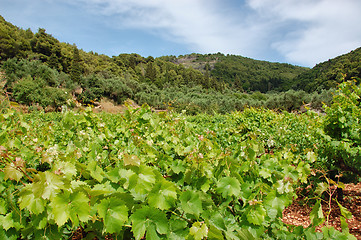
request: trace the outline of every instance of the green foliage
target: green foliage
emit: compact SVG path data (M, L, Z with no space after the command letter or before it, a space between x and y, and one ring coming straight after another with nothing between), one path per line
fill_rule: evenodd
M21 114L9 109L0 116L1 125L0 134L0 186L2 190L0 214L0 236L22 238L68 238L79 228L89 236L100 238L109 237L123 239L160 239L164 238L177 239L298 239L317 236L333 236L344 237L349 235L327 228L321 233L316 233L313 226L303 230L285 225L280 220L284 208L291 204L299 186L306 182L317 156L311 149L311 145L318 142L310 136L304 141L305 135L310 134L319 128L317 115L309 114L304 115L280 114L267 110L247 109L244 113L236 112L225 115L187 117L181 114L169 113L153 113L147 105L139 109L128 109L123 115L95 114L88 110L82 112L48 113L34 112L30 114ZM315 226L320 222L314 217ZM344 216L350 215L342 209Z
M326 89L335 88L341 83L345 80L347 81L356 78L359 84L361 77L361 48L357 48L349 53L342 55L324 62L318 64L310 70L303 73L298 76L293 80L295 88L304 90L308 92L317 91L321 91L322 89Z
M257 91L266 92L271 90L282 91L286 91L290 89L290 83L295 76L307 71L307 68L293 66L288 64L274 63L263 61L259 61L244 57L231 55L223 56L225 55L220 55L213 68L210 74L219 81L223 81L229 85L245 91Z
M335 94L332 105L326 108L326 114L324 126L324 130L327 136L330 140L326 147L326 153L329 158L328 164L341 170L348 171L361 176L361 163L360 159L361 142L360 133L361 125L360 121L361 117L361 108L360 103L361 91L361 87L353 82L345 82L339 85L339 89Z

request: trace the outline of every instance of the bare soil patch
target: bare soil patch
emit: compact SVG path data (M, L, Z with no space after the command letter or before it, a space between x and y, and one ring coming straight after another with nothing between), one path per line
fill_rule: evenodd
M346 184L344 191L344 197L342 202L339 203L346 208L352 213L352 218L346 220L348 224L349 228L349 232L355 236L356 238L361 240L361 183L356 184ZM311 222L309 216L313 206L306 205L303 198L297 198L293 203L293 204L286 208L283 213L283 222L289 224L299 226L308 227ZM333 226L337 230L341 231L341 227L340 218L341 214L337 203L333 199L331 206L332 211L331 212L329 220L329 225ZM329 208L326 202L322 204L322 208L325 216L329 209ZM318 230L326 224L324 223L323 225L318 227Z

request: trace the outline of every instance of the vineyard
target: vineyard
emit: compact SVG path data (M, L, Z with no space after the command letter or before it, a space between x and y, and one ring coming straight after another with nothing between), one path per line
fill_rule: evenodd
M334 104L326 110L327 115L323 116L310 112L298 114L251 108L224 115L205 115L188 116L184 113L163 112L155 113L147 106L135 109L130 107L122 114L93 113L90 108L83 111L65 111L61 113L45 113L41 112L21 113L3 100L0 117L0 239L240 239L356 239L348 230L347 219L352 217L340 200L331 198L343 185L340 180L357 181L361 163L359 159L360 127L359 88L351 83L344 83L334 98ZM311 224L307 228L282 223L282 211L300 195L307 196L307 203L313 206L310 216ZM342 232L328 225L328 212L322 211L322 201L336 201L341 215ZM339 175L332 176L328 173L336 169ZM324 224L319 232L315 228Z

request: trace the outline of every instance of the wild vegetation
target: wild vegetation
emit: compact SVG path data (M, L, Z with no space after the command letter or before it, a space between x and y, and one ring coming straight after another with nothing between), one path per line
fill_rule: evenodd
M73 45L60 42L43 29L34 34L30 29L23 30L0 18L0 60L1 68L5 75L5 88L10 95L11 100L30 106L34 108L51 106L56 109L63 105L73 106L78 102L84 105L91 105L105 97L110 99L119 104L129 98L140 104L146 103L155 109L167 109L172 108L178 111L187 110L191 115L203 112L212 113L224 113L249 107L263 107L291 111L299 109L302 104L309 104L320 109L323 102L329 105L334 89L326 90L319 89L315 92L304 92L309 88L297 88L303 84L294 80L311 70L305 68L284 64L259 61L239 56L216 54L192 54L184 56L166 56L157 58L149 57L145 58L137 54L122 54L110 57L91 52L85 52Z

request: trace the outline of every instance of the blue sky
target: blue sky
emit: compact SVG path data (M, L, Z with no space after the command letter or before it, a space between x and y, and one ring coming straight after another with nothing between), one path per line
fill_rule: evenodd
M63 42L74 43L81 49L111 56L123 53L137 53L145 57L150 56L156 57L166 55L182 55L192 53L212 53L221 52L225 54L234 54L261 60L276 62L284 62L302 66L312 67L316 64L350 51L361 46L361 0L196 0L10 0L0 0L0 13L6 20L23 29L31 28L35 32L40 28L45 28L47 32Z

